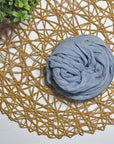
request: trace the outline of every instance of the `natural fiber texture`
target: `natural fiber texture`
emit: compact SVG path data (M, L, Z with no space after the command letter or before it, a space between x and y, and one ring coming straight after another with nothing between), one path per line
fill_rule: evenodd
M34 12L36 18L31 20L30 22L26 21L22 23L17 24L3 25L1 23L0 30L0 108L1 112L6 114L10 119L19 123L20 127L24 128L28 128L30 132L36 131L40 135L44 134L51 138L61 138L62 136L66 136L71 137L77 134L83 135L85 132L93 134L97 128L99 130L104 130L106 126L110 124L114 125L114 80L111 84L102 94L97 97L87 101L70 101L56 94L50 85L45 85L45 67L47 58L50 56L52 50L57 43L63 40L68 37L75 36L79 34L92 34L98 36L103 40L104 40L113 53L114 51L114 11L113 13L114 6L113 1L109 0L99 1L101 0L46 0L42 0L40 4Z

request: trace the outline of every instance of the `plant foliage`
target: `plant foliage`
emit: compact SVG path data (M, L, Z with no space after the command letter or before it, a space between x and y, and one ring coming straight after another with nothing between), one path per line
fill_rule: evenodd
M0 22L2 22L4 18L7 18L9 21L10 22L24 21L26 19L30 19L31 14L34 17L31 13L35 8L38 3L39 2L42 0L0 0Z

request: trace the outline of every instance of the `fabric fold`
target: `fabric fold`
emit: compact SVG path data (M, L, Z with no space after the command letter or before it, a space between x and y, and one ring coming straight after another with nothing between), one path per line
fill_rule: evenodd
M67 97L71 99L80 100L84 100L92 98L98 95L106 89L111 83L114 77L114 56L113 56L111 51L108 47L99 37L92 35L78 35L80 36L71 37L64 40L56 45L53 51L51 56L48 58L46 67L47 73L46 78L48 83L52 85L55 89L58 92Z

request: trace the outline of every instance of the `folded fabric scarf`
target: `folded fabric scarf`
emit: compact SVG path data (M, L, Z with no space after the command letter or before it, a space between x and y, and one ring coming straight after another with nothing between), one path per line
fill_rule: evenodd
M80 36L72 37L68 38L57 44L54 49L52 53L51 57L48 58L46 67L47 69L47 74L46 78L48 83L52 85L55 89L56 91L69 98L77 100L84 100L92 98L98 95L102 92L110 85L112 80L114 76L114 57L112 53L108 47L101 39L96 36L90 35L78 35Z

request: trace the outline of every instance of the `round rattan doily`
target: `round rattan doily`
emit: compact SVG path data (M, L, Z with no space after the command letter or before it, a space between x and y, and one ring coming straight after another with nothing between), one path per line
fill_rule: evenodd
M111 84L102 94L97 97L87 101L70 101L67 99L57 95L56 94L51 86L45 83L45 79L46 71L45 73L46 60L50 55L52 50L57 43L63 40L68 37L75 36L81 34L91 34L99 36L103 40L107 43L107 44L113 53L114 51L114 4L112 0L84 0L42 0L40 4L33 13L37 17L28 21L22 22L15 24L6 24L4 25L0 24L0 109L2 113L7 115L10 119L18 123L20 127L26 128L31 132L36 131L40 135L46 135L51 138L61 138L65 136L71 137L77 134L83 135L85 132L93 134L97 130L104 130L106 126L110 124L114 126L114 80Z

